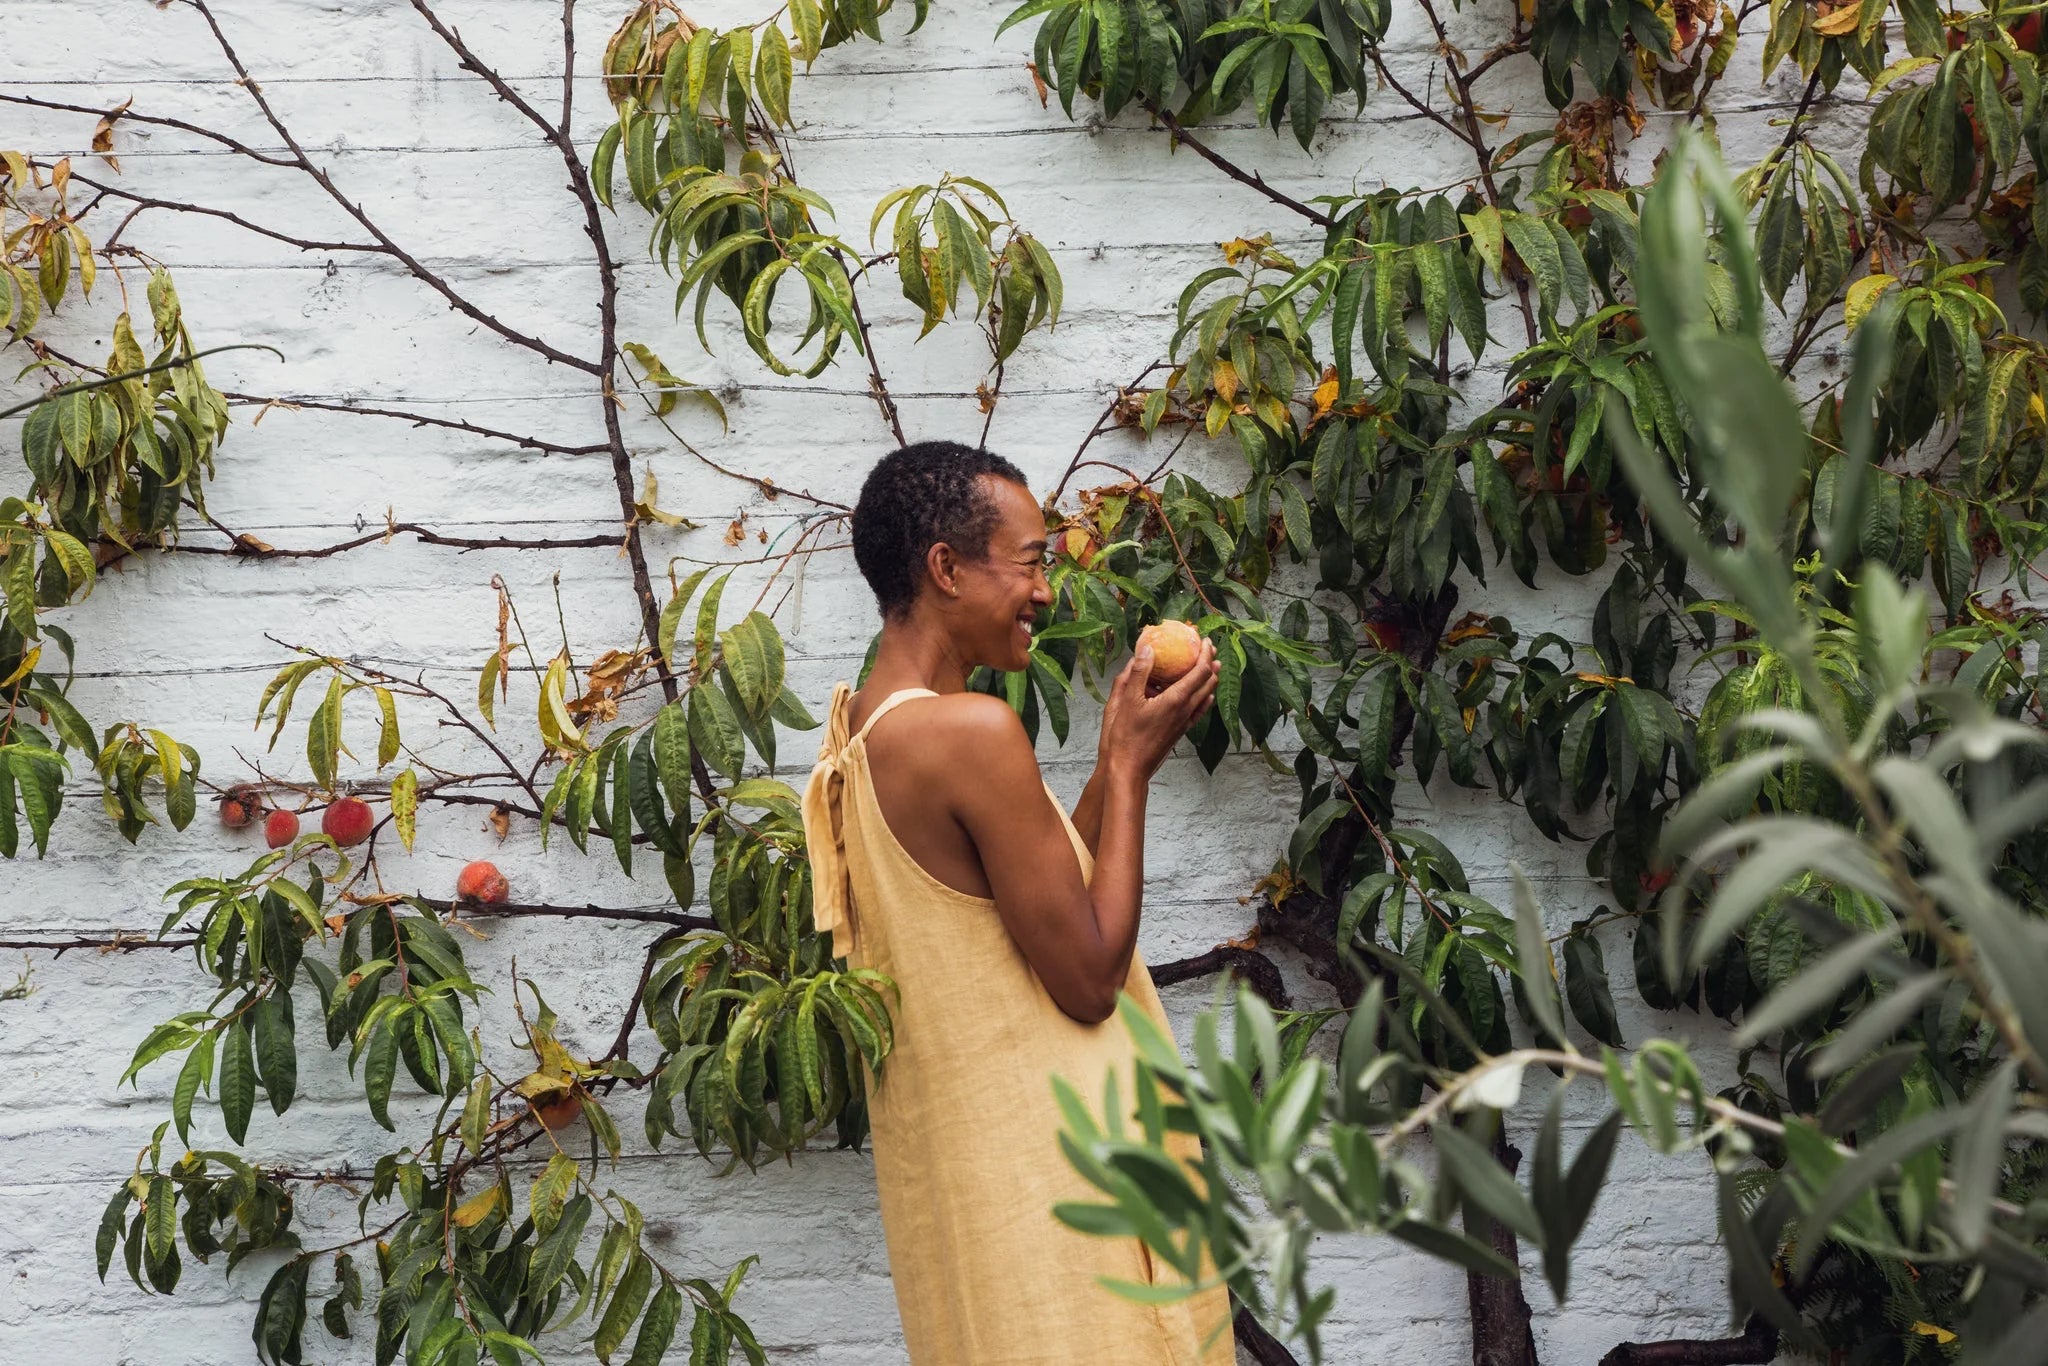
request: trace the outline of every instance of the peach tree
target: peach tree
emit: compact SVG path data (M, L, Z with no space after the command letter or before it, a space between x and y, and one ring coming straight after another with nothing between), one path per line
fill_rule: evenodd
M1154 970L1162 983L1229 971L1250 989L1198 1026L1193 1064L1150 1035L1134 1109L1070 1095L1069 1155L1109 1198L1060 1212L1090 1231L1139 1236L1190 1276L1208 1255L1239 1298L1239 1336L1263 1362L1291 1359L1269 1328L1316 1350L1332 1295L1309 1284L1314 1232L1380 1230L1470 1270L1475 1361L1536 1361L1518 1244L1531 1244L1557 1297L1624 1125L1661 1151L1708 1150L1742 1332L1716 1342L1619 1344L1608 1362L1769 1361L1785 1341L1893 1362L2034 1349L2034 1316L2042 1047L2026 988L2039 947L2038 614L2024 605L2048 438L2048 356L2021 321L2048 302L2048 208L2036 205L2041 17L2031 5L1947 13L1921 0L1724 5L1548 0L1459 11L1348 0L1031 0L992 28L1030 34L1033 79L1069 118L1131 119L1266 206L1198 275L1046 494L1056 598L1026 672L974 680L1064 743L1075 689L1096 690L1145 623L1188 617L1218 643L1224 684L1190 744L1206 765L1251 748L1300 781L1245 937ZM863 1084L890 1052L889 982L849 968L814 929L789 751L816 722L789 684L778 612L796 556L832 552L848 503L710 462L684 434L725 411L668 365L686 336L622 336L617 253L641 234L702 346L717 315L777 377L858 370L891 439L904 434L869 323L884 308L963 333L988 359L976 397L985 437L1010 364L1061 322L1058 261L987 178L876 186L864 236L796 172L796 70L923 21L866 1L795 0L763 21L717 29L660 0L605 15L607 123L586 158L573 126L577 6L564 5L561 107L543 109L422 0L410 4L458 65L558 156L596 285L597 345L582 353L504 321L354 199L271 102L206 0L159 19L203 29L267 129L264 146L166 115L0 91L0 101L93 119L93 165L6 155L0 317L24 356L21 490L1 504L0 853L42 853L77 779L130 841L177 838L211 788L229 825L264 816L269 853L175 887L159 934L118 948L191 953L191 1004L151 1031L122 1076L176 1070L170 1110L102 1216L99 1265L168 1295L193 1259L265 1269L252 1336L267 1361L320 1356L317 1335L370 1337L378 1361L505 1362L559 1352L574 1324L604 1360L764 1358L734 1300L746 1270L675 1264L613 1181L629 1104L650 1146L675 1139L728 1166L863 1139ZM606 465L620 526L595 538L474 538L399 520L333 547L277 548L220 524L204 501L236 408L270 400L212 388L174 285L124 238L156 214L207 215L287 245L383 261L503 345L594 383L584 443L407 410L343 408ZM496 643L461 696L303 641L248 710L303 766L231 774L144 718L86 717L71 700L65 611L126 556L328 557L399 537L489 556L618 545L637 632L582 661L500 592ZM479 806L666 890L663 910L550 905L388 884L378 862L432 806ZM523 915L643 922L651 936L611 1048L578 1057L534 980L478 980L463 942L473 921ZM1490 903L1443 836L1394 819L1396 792L1421 783L1492 792L1500 819L1577 850L1606 895L1555 929L1533 902ZM634 465L620 414L629 403L719 476L810 509L794 545L750 566L659 559L681 527ZM1300 201L1209 144L1208 126L1270 127L1270 168L1308 154L1344 99L1360 118L1410 121L1470 167L1450 187L1402 184ZM113 160L123 125L173 129L288 178L344 226L331 241L124 187ZM344 1061L394 1145L366 1172L292 1169L243 1147L258 1097L282 1115L296 1097L303 1020ZM1648 1012L1708 1011L1739 1030L1734 1074L1712 1080L1676 1045L1624 1036L1607 951L1627 942L1627 985ZM1726 178L1702 149L1732 76L1742 102L1796 80L1777 143ZM1535 590L1590 578L1598 606L1568 633L1469 605L1504 574ZM1562 1111L1516 1108L1535 1067L1603 1085L1609 1110L1566 1164ZM67 355L49 315L104 306L140 283L147 321L119 313L107 357ZM358 1237L302 1242L299 1194L341 1180L362 1202ZM1298 950L1326 1003L1301 1010L1263 943ZM1154 1151L1167 1126L1204 1136L1200 1187ZM512 1003L519 1047L486 1047L476 1024L482 992ZM1854 157L1841 156L1828 111L1864 102L1870 121ZM1176 465L1190 441L1230 456L1227 482ZM1506 108L1547 99L1556 122L1509 136ZM1662 129L1687 127L1662 178L1645 173ZM1525 1194L1508 1125L1534 1144ZM421 737L460 732L461 768Z

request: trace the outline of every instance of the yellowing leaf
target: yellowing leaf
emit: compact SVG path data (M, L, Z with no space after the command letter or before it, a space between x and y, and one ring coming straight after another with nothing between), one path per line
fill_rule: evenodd
M1956 1339L1956 1334L1944 1328L1922 1321L1917 1321L1911 1325L1911 1332L1934 1338L1938 1344L1946 1344Z
M13 685L33 670L39 661L41 650L39 645L30 648L24 655L18 666L4 679L0 679L0 689ZM2037 406L2039 401L2037 397L2035 401Z
M1263 234L1253 239L1236 238L1220 244L1227 263L1235 265L1245 260L1259 258L1272 244L1271 234Z
M1812 26L1815 31L1830 37L1842 36L1855 30L1860 20L1861 8L1860 4L1848 4L1815 20Z
M417 773L409 767L394 777L390 786L390 803L396 829L403 845L409 853L413 848L416 831L417 805Z
M1329 412L1336 402L1341 390L1335 367L1325 367L1321 381L1313 392L1313 409L1312 420L1319 420Z
M1211 384L1216 393L1227 402L1234 402L1240 387L1240 378L1234 364L1226 359L1218 359L1212 369Z
M1844 315L1847 328L1852 332L1874 308L1886 289L1898 282L1897 277L1883 273L1875 273L1858 280L1849 287L1845 295Z
M501 1187L494 1184L462 1203L452 1214L451 1221L455 1226L467 1228L478 1224L495 1211L502 1197Z

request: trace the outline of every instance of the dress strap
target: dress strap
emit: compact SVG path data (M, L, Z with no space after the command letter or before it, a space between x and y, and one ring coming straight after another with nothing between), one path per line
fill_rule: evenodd
M940 695L933 690L925 688L905 688L888 695L876 708L852 739L864 740L871 729L883 716L903 702L925 697L935 697Z
M846 955L854 951L858 934L845 838L846 814L844 808L850 768L866 762L856 745L882 716L905 701L938 694L927 688L902 689L885 698L857 733L849 725L852 689L843 681L834 690L819 756L803 794L802 813L813 877L813 921L818 931L834 935L834 955Z

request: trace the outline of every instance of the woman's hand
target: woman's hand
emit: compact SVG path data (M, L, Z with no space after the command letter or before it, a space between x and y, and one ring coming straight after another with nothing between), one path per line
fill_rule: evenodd
M1146 695L1153 656L1149 646L1142 646L1118 676L1106 704L1099 748L1099 763L1110 768L1122 768L1148 782L1170 751L1213 700L1220 672L1213 643L1205 639L1195 663L1186 675L1154 695Z

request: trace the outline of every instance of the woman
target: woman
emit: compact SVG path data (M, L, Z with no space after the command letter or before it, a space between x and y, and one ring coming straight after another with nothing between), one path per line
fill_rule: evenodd
M1005 701L965 689L972 668L1026 669L1037 613L1050 604L1043 516L1016 468L999 457L952 443L920 443L885 456L866 481L852 519L855 560L878 600L884 625L871 672L859 693L836 688L821 759L804 796L804 819L815 871L815 919L852 961L896 980L895 1048L870 1096L872 1144L895 1292L913 1366L1221 1366L1234 1360L1227 1296L1220 1287L1164 1308L1136 1304L1098 1286L1101 1275L1145 1284L1156 1279L1151 1255L1138 1240L1086 1237L1053 1219L1056 1202L1100 1198L1063 1158L1051 1076L1062 1075L1092 1100L1113 1068L1128 1099L1134 1048L1113 1010L1121 990L1164 1023L1157 995L1135 949L1142 891L1142 851L1148 780L1214 694L1218 671L1210 645L1183 680L1148 697L1149 650L1118 675L1105 708L1096 767L1070 820L1044 785L1029 738Z

